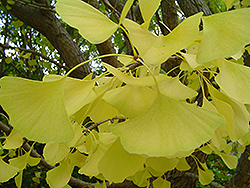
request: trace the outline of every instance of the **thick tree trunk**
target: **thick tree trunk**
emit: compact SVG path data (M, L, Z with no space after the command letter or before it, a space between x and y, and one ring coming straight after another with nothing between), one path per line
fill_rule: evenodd
M202 12L203 12L205 17L206 16L213 14L212 13L205 3L204 2L203 0L177 0L178 3L181 9L184 13L186 17L188 17L195 14L195 13Z
M68 33L55 15L55 13L49 10L40 9L40 8L32 6L30 4L17 1L16 0L14 5L8 5L12 8L8 11L22 21L28 25L32 27L43 34L58 51L64 61L67 65L67 66L71 68L84 61L85 61L84 55L81 52L79 47L74 43L72 39ZM89 65L86 65L74 71L71 75L73 77L82 78L91 72ZM7 4L7 0L0 0L5 7Z
M242 154L240 158L237 166L236 169L234 176L233 176L225 187L226 188L248 188L250 185L250 162L248 158L250 157L250 145L248 145L245 150Z

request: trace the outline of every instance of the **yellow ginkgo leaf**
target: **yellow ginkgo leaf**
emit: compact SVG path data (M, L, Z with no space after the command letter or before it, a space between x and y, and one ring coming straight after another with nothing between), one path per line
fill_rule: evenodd
M223 65L220 69L220 74L215 78L217 82L220 86L223 91L229 96L238 101L242 103L246 103L250 104L250 94L249 90L250 86L250 68L246 66L235 63L229 62L230 61L225 61L224 60Z
M6 137L6 140L5 140L3 148L6 149L15 149L22 146L23 142L23 137L16 129L12 129L11 133L7 136L9 137Z
M194 90L186 86L179 81L179 77L173 77L175 78L170 77L169 78L165 80L160 83L159 84L159 88L161 93L169 97L181 100L184 100L188 98L191 98L197 95L197 92Z
M66 111L64 101L64 88L65 78L60 79L55 81L47 82L34 81L26 79L14 77L3 77L0 81L0 96L1 94L0 102L3 107L7 112L10 116L10 122L13 127L17 130L25 137L31 140L34 140L42 143L45 142L61 142L68 141L73 138L73 130Z
M148 157L146 161L146 165L151 167L152 168L156 171L162 173L162 174L168 171L172 170L176 167L180 160L178 158L174 158L158 157Z
M199 163L203 166L202 167L206 170L205 171L198 167L196 168L198 168L199 180L202 185L206 185L210 183L214 178L214 175L212 171L206 168L204 168L206 165L206 164Z
M102 64L108 69L108 71L114 75L120 80L130 85L141 86L152 86L156 84L155 81L152 76L150 76L139 78L134 77L131 75L125 74L123 73L119 70L105 63ZM168 79L169 77L165 75L158 75L154 77L158 83L162 82L164 80Z
M152 104L157 95L157 93L153 90L149 89L148 87L134 86L130 85L126 85L126 86L114 89L107 92L105 94L103 98L104 100L113 106L117 109L125 116L129 118L134 118L140 115L146 111Z
M153 187L156 188L170 188L171 187L171 183L169 181L165 180L160 177L157 178L157 179L153 181Z
M143 165L145 161L145 158L141 155L131 154L126 151L120 143L120 141L117 137L117 139L113 144L106 152L103 156L99 163L98 168L99 170L108 181L113 182L122 182L128 177L133 175L139 170L143 168Z
M28 157L29 159L30 152L28 152L23 155L16 158L13 158L8 161L10 161L10 165L14 166L20 169L20 171L24 169L26 166L28 162Z
M176 167L177 170L182 171L186 171L190 169L191 168L189 164L187 162L185 158L186 157L182 157Z
M94 91L93 90L95 83L95 81L91 80L83 80L67 77L65 81L65 87L64 91L65 101L65 105L68 115L70 116L79 110L85 105L92 102L96 97L96 95ZM46 75L43 79L43 81L47 82L48 81L53 81L62 79L62 76L53 74L48 74L50 75Z
M142 187L146 187L148 183L148 178L152 177L151 176L151 175L148 170L149 169L145 168L144 169L137 172L136 173L136 174L132 176L127 178L127 180L132 180L137 186Z
M199 13L195 15L190 17L185 20L178 26L167 36L156 36L146 29L138 24L130 20L126 19L122 22L128 30L131 39L133 44L139 52L140 57L144 60L147 65L152 66L157 66L167 60L171 55L184 48L191 44L195 40L198 35L198 31L199 31L198 27L200 22L200 20L202 13Z
M119 25L122 23L128 12L132 5L133 5L134 1L135 0L127 0L127 1L124 6L123 10L122 10L119 22Z
M164 95L159 94L152 105L145 113L138 117L116 125L111 127L111 131L121 138L121 143L128 152L139 154L145 154L156 157L172 157L179 152L180 152L193 150L209 140L212 136L216 128L225 124L225 119L219 114L199 108L196 106L172 99ZM185 152L182 154L186 156Z
M61 188L67 184L70 179L72 171L73 171L73 165L68 161L70 160L66 160L61 163L60 164L60 165L53 169L48 171L46 176L46 180L50 187L57 188Z
M160 4L161 0L139 0L139 7L142 14L143 20L146 22L150 23L150 21L152 17L158 8Z
M93 143L96 143L96 145L94 148L92 143L92 148L90 153L87 159L86 158L86 162L79 171L80 174L84 174L90 176L96 176L99 174L100 174L98 167L99 162L102 158L105 153L112 144L113 144L117 137L115 136L111 133L100 133L100 137L101 141L97 142L97 141Z
M19 173L15 178L15 183L17 187L17 188L21 188L22 186L22 182L23 170L19 172Z
M56 6L56 10L65 22L66 22L73 27L77 28L82 36L91 42L91 43L96 44L106 41L116 30L118 27L118 25L112 21L99 11L87 3L83 1L79 0L58 0Z
M0 158L0 174L1 174L0 178L0 182L4 182L8 181L8 180L16 175L19 170L20 172L20 169L14 166L8 164L3 161L1 157Z
M69 152L70 151L70 147L65 143L49 143L45 145L43 153L45 159L49 164L54 165L60 161L62 161Z
M220 153L220 156L229 169L231 169L236 168L238 160L238 156L237 158L236 156L222 153Z
M234 142L236 141L245 135L249 130L249 118L250 120L249 114L244 105L238 102L231 99L227 96L214 88L211 85L207 84L208 88L210 92L212 98L214 98L214 104L217 109L221 114L225 116L226 120L226 125L225 123L226 128L231 140ZM230 116L234 115L231 118ZM232 119L233 117L233 122L232 123ZM233 109L233 113L232 112Z
M197 61L201 63L212 61L212 60L221 58L231 56L235 54L245 47L244 46L250 43L250 23L249 25L250 19L250 9L243 9L233 10L228 12L224 12L208 16L202 18L203 22L203 33L201 42L197 56Z

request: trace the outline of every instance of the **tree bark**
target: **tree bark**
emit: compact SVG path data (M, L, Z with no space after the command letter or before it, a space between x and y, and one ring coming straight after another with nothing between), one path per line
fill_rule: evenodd
M234 175L230 180L225 187L226 188L248 188L250 185L250 162L248 158L250 157L250 145L248 145L245 150L242 154L240 158Z
M22 1L15 1L15 4L9 5L11 8L9 11L10 13L22 21L26 24L32 27L44 35L50 42L58 51L64 61L67 65L67 66L71 68L84 61L85 59L83 53L81 53L80 49L70 36L63 26L61 24L57 17L56 17L54 12L50 10L40 9ZM78 78L83 78L91 72L90 68L88 63L72 72L70 76ZM7 4L7 0L0 0L5 7Z
M188 17L195 14L199 12L203 12L205 17L206 16L211 15L212 13L205 3L204 2L203 0L177 0L178 3L181 9L184 13L186 17Z

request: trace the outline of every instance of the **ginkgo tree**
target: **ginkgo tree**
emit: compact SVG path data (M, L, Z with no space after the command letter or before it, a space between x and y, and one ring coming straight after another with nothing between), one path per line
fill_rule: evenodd
M170 187L171 183L162 177L165 172L175 168L181 171L187 171L190 167L186 160L187 155L193 157L198 169L200 183L207 186L213 179L213 172L192 153L197 150L209 154L214 153L220 157L231 170L236 167L238 158L230 153L232 146L229 141L239 143L237 148L241 153L250 140L249 134L250 74L250 68L241 64L239 58L245 50L249 51L250 35L250 9L246 8L205 16L199 13L189 17L182 22L166 36L156 36L148 30L152 17L158 8L160 0L147 1L139 0L139 6L144 22L140 24L125 18L134 1L128 0L123 8L118 24L113 21L94 7L80 0L57 0L56 10L63 20L70 25L78 29L80 34L91 43L96 44L106 41L119 27L129 38L134 55L118 54L108 54L83 62L69 71L66 75L46 75L41 82L15 77L3 77L0 81L0 103L5 111L10 115L9 122L14 128L9 136L5 137L3 148L8 150L21 148L24 137L29 140L46 144L44 150L44 157L47 162L55 167L47 172L46 182L52 187L67 187L73 170L75 166L79 167L79 173L105 181L119 183L127 179L139 186ZM11 159L8 164L4 160L5 156L0 156L0 181L4 182L15 176L15 182L20 188L22 180L22 172L26 165L38 165L39 159L30 156L30 151ZM124 67L116 68L106 63L102 63L107 71L93 79L91 75L81 79L67 77L70 73L82 65L94 60L116 55ZM177 77L171 77L166 73L160 73L160 66L174 53L183 60L180 66L181 72ZM202 92L201 105L197 105L197 91ZM85 118L90 118L94 126L88 126ZM105 186L98 183L96 187ZM202 23L203 29L198 29ZM154 181L149 177L155 177Z

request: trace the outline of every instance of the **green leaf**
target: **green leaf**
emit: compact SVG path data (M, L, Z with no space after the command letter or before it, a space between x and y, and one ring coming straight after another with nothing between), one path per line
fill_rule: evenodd
M103 14L99 11L87 3L84 2L80 0L58 0L56 6L56 10L65 22L66 22L73 27L77 28L82 36L91 42L91 43L96 44L101 43L105 41L115 32L118 27L118 25L113 22Z
M61 188L67 184L70 179L72 171L73 171L73 167L70 163L69 160L66 160L61 163L60 164L60 165L53 169L48 171L47 174L46 180L50 187L57 188Z
M121 138L121 143L128 152L139 154L146 154L155 157L173 157L179 152L186 152L194 149L198 147L203 143L207 142L213 135L216 128L225 124L224 117L216 113L199 108L196 106L172 99L166 96L159 94L153 104L145 113L138 117L122 123L120 123L111 127L111 131ZM184 153L178 157L187 156Z
M9 64L14 60L10 57L6 57L8 58L5 58L5 62L8 64Z
M228 12L224 12L208 16L202 18L203 22L203 26L204 28L201 42L197 56L197 62L203 63L211 61L215 59L232 56L244 48L244 46L250 43L250 9L243 9L233 10Z
M14 5L15 3L15 1L13 0L7 0L7 3L11 5Z
M123 146L120 144L120 140L118 138L113 144L106 152L100 161L98 167L100 171L107 180L111 182L122 182L128 177L133 175L139 170L142 168L145 161L145 159L142 155L131 154L124 150Z
M235 63L229 62L230 61L225 61L224 60L223 65L220 69L220 74L215 78L217 82L220 86L223 91L229 96L238 101L245 104L246 103L250 104L250 94L249 90L250 86L250 68L246 66Z
M189 45L197 38L198 34L198 27L202 13L199 13L195 15L188 18L184 21L172 31L169 35L165 36L157 36L153 35L150 31L146 30L145 28L130 20L126 19L123 22L128 31L133 44L139 52L140 57L144 60L147 65L152 66L157 66L165 61L173 54Z
M24 57L22 58L28 59L31 55L33 53L27 53L21 56Z
M0 174L1 174L0 178L0 182L4 182L8 181L8 180L16 175L19 170L19 168L17 168L8 164L3 161L1 157L0 158Z
M72 126L68 118L65 107L64 102L64 88L65 78L55 81L50 82L46 82L34 81L26 79L14 77L4 77L0 79L0 87L1 85L0 93L1 97L0 102L4 108L10 116L10 122L13 127L20 132L20 134L28 139L33 140L40 142L63 142L71 140L74 136Z
M104 100L116 108L120 112L125 116L129 118L134 118L144 113L152 104L157 95L155 91L150 89L146 87L134 86L130 85L126 85L126 86L114 89L107 92L105 94L103 98Z

